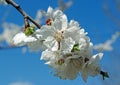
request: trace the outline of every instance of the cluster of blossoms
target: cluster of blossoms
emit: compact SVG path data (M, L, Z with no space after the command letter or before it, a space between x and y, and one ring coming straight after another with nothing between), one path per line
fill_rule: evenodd
M68 23L67 16L60 10L54 10L50 7L49 7L47 12L43 12L42 10L42 14L47 18L46 20L46 24L42 26L41 25L41 29L35 30L34 27L29 27L23 32L21 32L15 35L15 36L13 39L15 45L20 46L26 45L33 51L38 51L43 50L41 58L39 59L44 60L45 60L47 65L48 65L55 70L55 76L57 76L61 78L62 79L68 79L72 80L76 78L80 73L84 81L86 81L88 76L96 76L100 74L104 77L108 77L108 76L107 72L103 72L100 67L99 62L103 55L103 53L100 53L93 55L92 49L93 45L90 41L89 37L85 35L87 35L87 34L84 30L84 29L79 26L78 22L72 20L69 22Z

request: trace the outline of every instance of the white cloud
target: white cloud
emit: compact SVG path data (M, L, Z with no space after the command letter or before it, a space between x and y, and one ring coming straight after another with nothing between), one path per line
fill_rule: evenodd
M70 7L73 3L73 2L74 1L70 0L67 2L65 4L63 0L59 0L59 8L60 10L64 10Z
M34 85L32 83L28 82L13 82L8 85Z
M0 39L1 41L4 40L10 45L13 45L12 40L13 36L21 30L20 27L21 29L21 27L15 24L11 23L3 23L2 25L4 29L4 32L0 35Z
M117 33L113 34L111 39L106 41L106 42L95 45L94 46L93 48L97 50L104 51L112 51L113 49L112 45L116 40L119 36L120 38L120 32L115 32Z

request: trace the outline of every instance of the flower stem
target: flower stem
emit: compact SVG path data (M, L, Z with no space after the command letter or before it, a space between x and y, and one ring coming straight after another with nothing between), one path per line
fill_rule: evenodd
M10 4L15 8L21 13L23 17L28 19L35 25L37 26L35 27L41 28L41 26L28 15L21 7L12 0L4 0L9 4Z

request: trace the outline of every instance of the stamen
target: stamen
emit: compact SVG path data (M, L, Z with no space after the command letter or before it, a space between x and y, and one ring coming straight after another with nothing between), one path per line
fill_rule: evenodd
M64 39L63 33L60 31L54 33L54 38L57 40L55 41L61 42L62 39Z
M58 42L58 50L60 50L61 44L60 46L60 42Z
M86 62L90 60L87 58L84 59L85 63Z
M52 23L52 19L47 19L46 23L47 25L51 25Z
M59 59L57 63L58 65L62 65L64 63L64 59Z

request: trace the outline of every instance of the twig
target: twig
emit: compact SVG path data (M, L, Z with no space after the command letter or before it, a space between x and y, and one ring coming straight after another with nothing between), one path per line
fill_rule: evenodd
M25 25L25 29L29 27L30 27L28 20L29 19L25 17L24 20Z
M23 17L28 19L39 28L41 28L41 26L28 15L21 7L12 0L6 0L7 3L10 4L18 10L23 16Z

